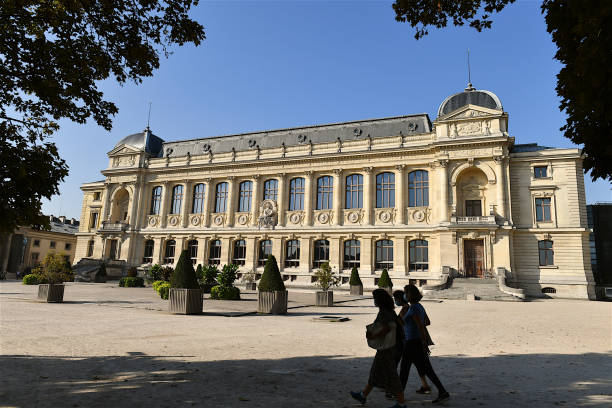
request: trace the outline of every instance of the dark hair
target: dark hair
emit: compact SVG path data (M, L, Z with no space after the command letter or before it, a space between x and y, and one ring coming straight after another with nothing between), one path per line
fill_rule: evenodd
M395 290L397 291L394 291L392 296L393 296L394 299L399 300L402 302L404 302L404 292L400 290Z
M422 298L423 297L418 288L413 284L410 284L403 287L409 302L411 301L414 302L419 302Z
M382 289L377 289L372 292L372 294L375 302L377 306L381 309L394 310L394 302L391 296L386 290Z

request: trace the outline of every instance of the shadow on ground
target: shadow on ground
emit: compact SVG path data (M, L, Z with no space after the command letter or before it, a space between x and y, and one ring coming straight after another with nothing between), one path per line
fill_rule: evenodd
M154 356L128 351L125 356L103 357L63 357L6 355L0 357L0 370L4 384L0 392L1 405L20 407L316 407L354 407L347 390L360 388L367 379L372 358L354 358L337 355L261 360L181 361L194 356ZM503 355L479 358L458 356L433 357L433 365L453 396L447 406L460 407L560 407L609 407L611 403L609 369L612 362L610 354L592 354L578 355L543 354ZM413 371L407 388L408 406L430 406L431 397L416 396L413 391L417 386L418 379ZM386 407L390 405L381 392L374 392L368 402L368 407Z

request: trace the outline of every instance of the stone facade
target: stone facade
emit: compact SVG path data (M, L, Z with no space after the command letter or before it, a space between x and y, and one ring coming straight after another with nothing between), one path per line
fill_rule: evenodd
M365 287L373 287L386 266L395 285L437 283L447 270L459 276L482 277L494 276L498 268L505 268L511 284L526 289L529 295L556 292L553 296L588 298L593 290L580 149L555 149L532 145L517 145L508 133L508 116L495 94L470 88L443 101L433 125L425 114L171 142L164 142L148 130L122 139L108 155L109 165L102 181L82 185L84 197L76 257L123 259L130 265L176 263L181 248L190 248L195 263L239 263L242 270L262 271L261 262L269 252L276 256L287 285L311 285L313 271L325 260L341 275L346 286L352 265L357 265Z

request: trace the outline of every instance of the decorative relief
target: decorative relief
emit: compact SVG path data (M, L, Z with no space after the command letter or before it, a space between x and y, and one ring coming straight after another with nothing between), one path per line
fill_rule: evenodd
M222 226L224 224L225 220L225 214L214 214L212 220L214 225L218 226Z
M297 136L297 139L299 144L303 144L306 143L307 139L307 136L303 134L301 134Z
M471 158L478 157L487 157L493 155L493 150L490 148L483 148L479 149L473 149L457 150L453 150L449 151L449 159L465 159L471 157Z
M459 136L472 135L477 134L481 134L482 132L482 122L478 121L475 121L471 122L464 123L457 125L457 132Z
M361 221L363 217L363 212L360 210L354 210L350 211L345 211L345 218L348 223L356 224L361 222Z
M241 214L237 214L237 223L240 225L247 225L250 219L250 213L243 213Z
M333 217L333 213L327 210L322 212L320 211L315 212L315 218L319 224L327 224L331 223Z
M158 217L156 216L149 216L148 221L149 222L147 222L149 226L154 227L158 225L159 224Z
M260 205L259 211L260 215L258 218L258 226L261 228L273 228L277 223L277 217L278 209L276 201L270 200L264 200Z
M395 209L377 209L376 212L376 218L382 223L390 223L395 220L394 219L395 213Z
M190 224L193 226L198 226L200 224L201 220L199 215L192 215L190 220Z
M178 226L180 221L180 216L176 215L170 215L168 218L168 224L174 227Z
M413 212L412 217L416 222L423 222L425 219L425 212L422 210L417 210Z
M288 219L290 223L295 225L300 224L303 222L303 218L304 216L303 212L299 211L295 212L289 212L287 219Z

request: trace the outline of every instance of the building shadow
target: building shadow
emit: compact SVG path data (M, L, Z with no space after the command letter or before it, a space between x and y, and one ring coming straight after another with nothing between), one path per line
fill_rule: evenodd
M336 355L266 359L199 361L193 356L146 355L138 351L126 351L126 355L104 357L42 356L8 355L0 356L0 370L4 384L0 390L1 406L20 407L295 407L355 407L347 391L360 389L367 380L372 358L354 358L350 356ZM500 355L485 357L445 356L432 358L433 365L452 396L447 406L459 407L609 407L612 402L610 372L612 357L608 354L589 353L578 355L550 354ZM433 396L418 396L413 391L420 383L414 370L407 386L407 405L411 407L430 406ZM368 401L368 407L385 407L390 405L383 393L374 391ZM180 354L181 345L177 342L168 346L168 354Z

